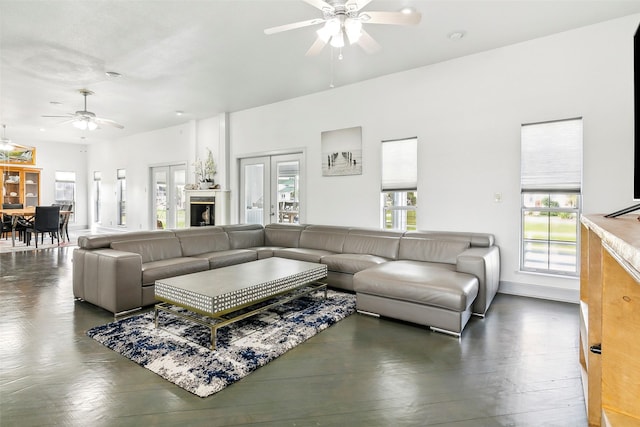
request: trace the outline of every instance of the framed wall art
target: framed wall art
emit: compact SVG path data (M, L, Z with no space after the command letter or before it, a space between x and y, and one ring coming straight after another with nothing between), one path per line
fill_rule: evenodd
M9 164L35 165L35 155L36 149L32 147L23 146L15 144L0 144L0 163Z
M348 128L321 132L321 141L322 175L327 176L362 175L362 127Z

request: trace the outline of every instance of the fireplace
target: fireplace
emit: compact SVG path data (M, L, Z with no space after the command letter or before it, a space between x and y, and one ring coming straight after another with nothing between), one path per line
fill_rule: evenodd
M215 196L192 196L189 201L190 219L190 227L215 225Z
M230 190L209 189L207 190L185 190L186 227L194 227L220 225L225 225L230 224L230 214L229 210L230 202Z

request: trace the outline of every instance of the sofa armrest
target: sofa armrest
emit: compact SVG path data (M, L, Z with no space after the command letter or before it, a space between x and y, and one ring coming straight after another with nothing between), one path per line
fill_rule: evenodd
M115 314L142 306L142 258L139 254L111 249L85 250L74 251L74 262L82 263L82 267L74 265L74 273L79 273L78 277L74 277L74 292L76 297L80 297L86 301L110 311ZM76 289L83 289L77 293Z
M474 314L484 315L489 307L498 290L500 269L500 262L499 249L496 245L489 247L474 247L466 250L457 256L456 271L471 274L477 277L479 281L479 290L478 295L472 306L472 310Z

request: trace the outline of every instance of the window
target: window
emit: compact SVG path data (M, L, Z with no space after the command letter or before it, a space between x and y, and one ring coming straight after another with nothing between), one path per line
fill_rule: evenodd
M121 226L126 226L126 173L125 169L117 169L117 211L118 219L117 224Z
M381 194L382 216L382 227L387 229L416 230L417 186L417 137L399 140L387 141L382 141L382 190Z
M94 187L94 222L98 223L100 222L101 192L101 172L95 170L93 175Z
M521 214L521 270L528 271L577 276L579 272L579 221L581 201L582 155L582 118L523 125L521 129L521 193L522 197Z
M75 206L76 182L76 176L75 172L55 171L55 178L54 199L56 204L61 205L70 205L73 212ZM74 222L74 217L72 213L69 219L69 222Z

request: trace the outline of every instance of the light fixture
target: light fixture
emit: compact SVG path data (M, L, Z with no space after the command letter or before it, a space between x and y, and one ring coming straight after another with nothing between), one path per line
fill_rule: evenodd
M184 113L184 111L180 110L176 110L175 113L178 116L182 116Z
M451 40L456 41L461 39L465 36L465 32L463 31L455 31L448 34L448 38Z
M362 34L362 21L354 19L350 19L345 22L344 27L350 44L356 43L360 38Z
M334 35L331 39L330 44L331 46L336 48L340 48L344 47L345 43L344 42L344 34L342 30L340 30L337 35Z
M84 116L76 119L72 122L72 125L78 129L83 130L87 130L92 131L98 128L97 123L94 122L91 118L91 117Z
M341 48L345 46L345 33L350 44L356 43L362 35L362 23L360 19L356 19L348 18L343 15L341 15L326 21L324 26L317 31L318 37L326 43L328 42L333 48Z

